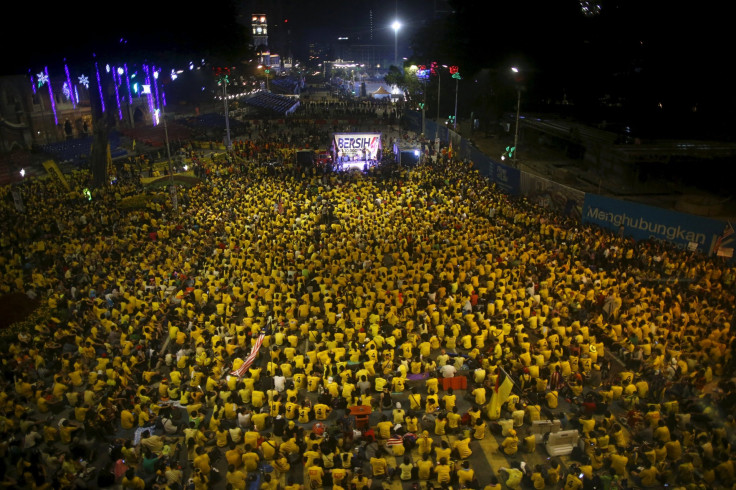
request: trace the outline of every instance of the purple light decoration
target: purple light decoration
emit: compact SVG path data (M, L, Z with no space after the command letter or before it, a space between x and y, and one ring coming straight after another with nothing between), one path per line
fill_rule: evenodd
M105 107L102 88L101 85L101 80L97 62L95 62L96 77L97 79L98 85L98 89L100 97L101 108L103 113L105 112Z
M161 94L162 92L162 106L166 107L164 106L168 105L166 103L166 99L165 92L162 88Z
M132 104L132 94L130 84L130 79L128 75L128 71L127 64L124 64L124 68L128 92L129 104L133 105Z
M71 82L70 74L69 72L68 65L65 63L64 67L67 80L68 87L71 89L73 86ZM76 108L76 103L73 96L69 96L72 102L73 108Z
M119 120L123 119L120 102L118 84L119 86L119 75L117 74L117 70L114 66L112 72L115 90L115 94L117 106L118 110Z
M152 116L154 115L155 111L152 94L150 92L147 95L149 110ZM148 65L142 65L145 75L145 83L150 86L151 83L150 78L150 73ZM154 126L157 125L156 121L157 120L153 119Z
M51 82L48 73L48 68L44 66L44 70L46 77L48 80L47 86L48 84L49 95L55 122L58 126L58 119L53 95L53 91L51 86Z
M74 87L74 91L76 99L77 105L79 102L79 98L77 86L75 85Z
M34 82L34 78L33 74L29 74L31 83L32 89L34 96L36 93L36 87ZM30 73L30 70L29 71Z
M158 85L157 81L157 77L155 76L156 70L155 66L156 65L152 66L153 76L154 89L155 93L156 101L155 99L155 104L157 108L160 108L159 95Z

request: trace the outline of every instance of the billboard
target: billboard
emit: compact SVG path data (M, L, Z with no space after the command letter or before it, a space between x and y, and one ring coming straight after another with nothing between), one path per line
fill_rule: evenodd
M627 201L586 193L583 205L583 222L599 225L623 236L630 236L636 240L655 239L670 242L681 248L691 247L705 254L713 254L718 237L722 235L725 222Z
M379 153L381 149L381 133L335 133L333 136L333 153L336 157L337 161L341 163L363 161L376 161L380 159Z

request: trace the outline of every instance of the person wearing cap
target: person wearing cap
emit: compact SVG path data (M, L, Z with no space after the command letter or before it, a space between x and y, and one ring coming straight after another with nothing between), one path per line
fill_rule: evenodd
M421 456L431 454L433 450L434 446L434 441L430 436L428 431L424 430L421 435L417 438L416 442L418 454Z

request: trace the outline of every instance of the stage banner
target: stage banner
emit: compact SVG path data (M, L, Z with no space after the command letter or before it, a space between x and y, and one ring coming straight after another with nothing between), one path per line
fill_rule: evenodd
M697 243L697 251L709 255L713 254L717 243L727 223L723 221L716 220L627 201L586 193L583 206L583 223L594 224L610 230L622 236L630 237L636 240L655 239L670 242L683 249Z

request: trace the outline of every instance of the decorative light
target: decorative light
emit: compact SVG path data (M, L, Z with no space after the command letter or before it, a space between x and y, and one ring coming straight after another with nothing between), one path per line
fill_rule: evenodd
M154 125L158 125L160 122L160 109L154 109L153 114L153 119Z
M106 64L105 69L106 67L106 72L109 73L110 73L111 69L109 64Z
M54 116L55 124L58 125L58 119L56 111L55 102L53 95L53 92L51 84L48 73L48 68L44 66L44 76L46 83L48 87L50 100Z
M20 172L19 172L22 178L24 178L26 173L25 169L23 168L21 168Z
M123 118L120 101L119 92L119 73L120 73L119 69L113 72L113 82L115 90L115 94L116 102L118 110L119 120L122 120ZM116 81L116 76L117 76L117 80ZM117 71L118 75L116 75Z
M194 68L193 62L190 61L189 66L189 70L193 70Z
M30 78L33 93L35 96L36 92L36 87L34 82L34 78L32 74L31 73ZM29 71L30 73L30 70Z
M76 85L74 87L74 92L77 104L79 104L79 100L78 89Z
M72 96L72 91L71 93L72 85L68 65L65 63L64 67L67 81L64 85L64 95L72 101L73 108L76 108L76 102Z
M97 78L98 86L98 90L100 98L101 105L101 109L104 114L105 111L105 107L104 100L101 83L101 80L99 72L98 64L99 63L95 62L96 78Z
M71 90L69 84L65 81L63 84L62 88L62 92L64 96L65 96L67 100L72 100L73 102Z
M86 89L89 89L89 80L87 76L85 75L80 75L78 78L78 80L79 84L83 85Z
M158 84L157 82L158 76L158 72L155 68L155 66L152 67L153 71L154 84L155 102L155 107L160 107L159 96Z
M122 67L118 67L117 70L117 74L120 76L122 76L125 72L123 68Z
M176 80L178 76L177 75L176 71L173 69L172 68L170 76L172 81Z
M128 75L128 71L127 64L123 64L126 77L126 81L128 90L129 100L129 104L132 104L132 95L130 82L130 78Z
M38 86L39 88L43 86L45 84L49 82L49 79L47 70L46 68L46 72L41 72L36 76L37 78Z
M185 172L188 171L188 165L185 164L183 167L183 169Z
M147 95L148 104L149 108L149 112L153 115L155 115L155 109L152 95L150 89L151 82L150 77L151 70L150 70L148 65L142 65L145 75L145 80L144 91L143 93ZM158 124L158 117L155 117L154 122L154 126Z

